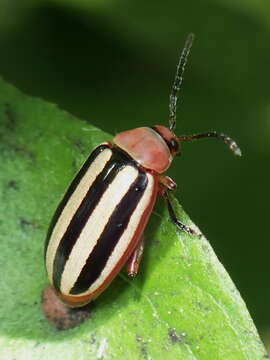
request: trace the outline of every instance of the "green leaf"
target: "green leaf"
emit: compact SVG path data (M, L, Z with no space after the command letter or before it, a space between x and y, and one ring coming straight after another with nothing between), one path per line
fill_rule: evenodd
M0 182L1 190L0 213L1 240L0 244L1 284L0 335L1 359L114 359L257 359L266 358L266 353L244 303L229 277L217 259L206 239L193 238L177 230L169 220L162 201L157 204L146 232L146 248L140 271L136 279L129 279L123 271L106 291L96 300L94 309L89 319L78 327L68 331L57 331L48 324L42 313L40 305L40 295L47 281L43 263L43 246L49 221L66 187L93 147L106 140L110 140L111 136L41 100L26 96L11 86L0 80L0 149L1 165ZM174 205L181 220L188 225L192 223L175 199Z

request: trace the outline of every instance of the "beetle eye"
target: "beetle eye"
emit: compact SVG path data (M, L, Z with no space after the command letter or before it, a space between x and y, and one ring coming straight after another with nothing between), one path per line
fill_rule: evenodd
M180 153L180 151L179 142L174 139L171 139L169 145L170 151L172 154L173 155L179 155Z

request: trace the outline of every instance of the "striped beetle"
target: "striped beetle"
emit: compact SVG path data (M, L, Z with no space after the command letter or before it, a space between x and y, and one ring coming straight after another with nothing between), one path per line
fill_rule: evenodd
M189 34L179 59L175 78L170 95L169 110L169 128L159 125L150 128L144 127L122 132L114 137L113 143L104 143L98 146L90 155L69 187L54 216L48 234L45 250L46 264L49 280L59 298L70 307L77 307L85 305L98 296L111 282L126 262L129 276L136 276L143 251L143 232L154 205L157 195L163 196L167 204L170 217L174 224L180 229L192 235L196 235L195 231L180 222L175 215L169 196L169 190L175 189L176 185L171 179L163 174L169 167L174 156L180 153L180 142L212 137L223 140L236 155L240 156L241 152L236 143L230 138L221 133L211 132L188 136L176 136L173 132L176 125L176 115L177 95L181 85L185 66L194 38L194 34Z

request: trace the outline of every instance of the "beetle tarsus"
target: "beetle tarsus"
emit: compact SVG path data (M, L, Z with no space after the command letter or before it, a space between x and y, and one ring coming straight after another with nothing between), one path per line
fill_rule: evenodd
M176 218L175 220L171 218L172 222L181 230L189 234L189 235L194 236L201 237L202 235L203 234L199 233L193 229L185 225L178 220Z
M185 232L192 236L201 237L202 235L202 234L191 228L187 226L178 220L170 200L167 192L165 192L164 197L166 201L169 214L171 220L180 230Z

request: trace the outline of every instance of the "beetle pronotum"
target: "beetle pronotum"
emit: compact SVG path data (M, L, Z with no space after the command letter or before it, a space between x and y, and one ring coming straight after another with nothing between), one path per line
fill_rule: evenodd
M188 136L176 136L173 132L176 125L176 114L177 96L182 80L184 70L193 41L195 35L189 34L179 59L175 78L170 95L169 108L169 128L159 125L150 128L144 127L122 132L114 137L113 143L107 142L100 145L92 152L69 187L54 216L48 234L45 252L46 264L49 280L61 300L71 307L83 306L95 298L107 287L123 266L127 264L128 274L134 277L137 273L139 264L143 251L143 233L158 194L164 197L167 204L170 217L174 224L180 229L192 235L196 235L195 231L180 222L175 215L169 196L169 191L175 189L176 185L171 179L163 174L169 167L174 156L180 153L180 142L204 138L217 138L223 140L236 155L241 156L240 149L231 138L214 131Z

